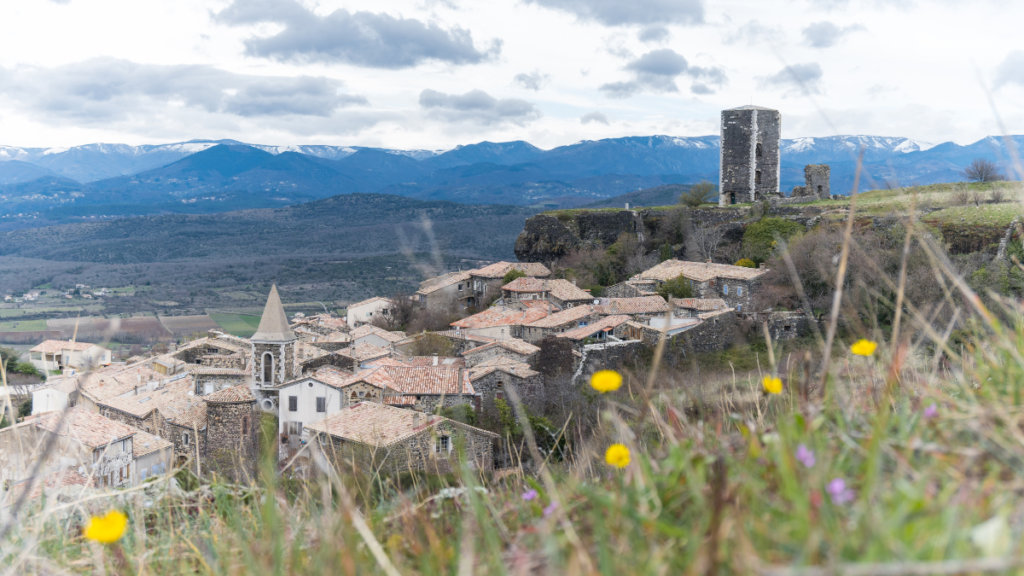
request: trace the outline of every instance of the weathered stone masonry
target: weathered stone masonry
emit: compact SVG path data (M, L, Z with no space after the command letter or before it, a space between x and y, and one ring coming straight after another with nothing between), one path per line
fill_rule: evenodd
M755 106L745 106L722 111L721 124L721 162L719 187L720 193L719 206L763 200L779 196L781 115L778 111Z

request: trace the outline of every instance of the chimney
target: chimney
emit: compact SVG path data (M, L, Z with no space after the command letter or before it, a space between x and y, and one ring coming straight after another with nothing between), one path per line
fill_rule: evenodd
M434 367L438 366L438 354L436 353L434 353L432 362Z
M767 264L763 262L759 264L759 269L765 269L765 264Z
M630 207L628 202L626 203L625 204L625 209L628 210L629 210L629 206Z
M712 263L712 259L708 258L705 262L709 264Z
M419 427L420 423L420 415L419 411L414 410L413 417L413 427L414 429Z

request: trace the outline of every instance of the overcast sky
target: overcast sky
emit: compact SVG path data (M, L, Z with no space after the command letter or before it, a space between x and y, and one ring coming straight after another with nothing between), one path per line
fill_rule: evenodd
M543 148L606 137L659 134L690 136L717 134L720 109L753 103L782 111L784 138L849 134L903 136L934 143L951 140L964 144L1000 132L985 92L987 86L1009 133L1024 134L1024 1L992 0L319 0L20 0L0 3L0 144L23 146L69 146L93 142L160 143L200 138L231 138L261 144L326 144L438 149L480 141L526 140Z

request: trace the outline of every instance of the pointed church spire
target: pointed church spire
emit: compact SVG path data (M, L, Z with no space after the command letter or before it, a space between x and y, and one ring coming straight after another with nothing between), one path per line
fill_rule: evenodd
M291 330L282 304L275 285L272 285L261 319L257 332L251 337L251 341L268 342L283 342L295 340L296 336Z

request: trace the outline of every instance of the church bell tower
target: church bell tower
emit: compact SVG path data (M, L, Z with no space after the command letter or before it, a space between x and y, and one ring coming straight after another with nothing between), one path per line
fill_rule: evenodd
M250 339L252 346L251 360L253 369L253 383L256 390L272 388L296 378L296 355L295 351L297 338L292 332L275 284L269 294L257 332Z

